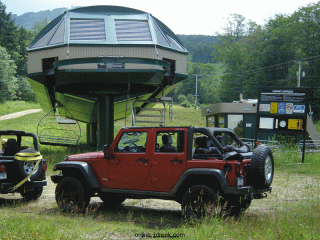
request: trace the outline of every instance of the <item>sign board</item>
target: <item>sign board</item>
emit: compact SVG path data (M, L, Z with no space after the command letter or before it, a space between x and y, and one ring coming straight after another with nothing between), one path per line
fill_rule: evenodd
M267 88L263 88L259 90L258 101L258 108L256 140L257 138L258 132L267 132L287 134L303 134L305 140L306 134L306 126L307 114L306 110L307 100L307 90L303 88L281 89L283 88L275 89ZM304 159L304 148L303 150L303 161Z
M270 132L270 130L280 133L303 133L306 129L306 106L307 102L306 97L306 89L298 88L294 88L292 89L260 89L258 103L259 107L258 116L258 122L257 126L259 131L266 131Z

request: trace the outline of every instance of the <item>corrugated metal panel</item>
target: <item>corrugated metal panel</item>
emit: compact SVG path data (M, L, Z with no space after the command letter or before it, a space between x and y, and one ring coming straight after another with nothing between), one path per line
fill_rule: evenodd
M56 31L59 25L58 23L57 25L56 25L41 38L31 47L31 49L41 47L47 46L48 43L51 39L53 35Z
M155 23L156 28L155 26L155 30L157 38L158 43L163 46L167 47L171 47L169 40L166 38L163 32L160 27L161 26L159 26L156 24Z
M61 43L64 43L65 33L65 18L63 18L63 19L58 25L57 23L58 29L56 31L48 44L49 45L53 45Z
M71 19L70 22L70 40L75 40L96 41L106 41L105 23L104 20L100 20L98 19L94 20L88 19Z
M152 41L152 39L148 23L147 21L127 20L115 20L116 35L117 41Z
M179 50L185 50L169 33L156 23L154 21L156 28L155 26L155 30L157 38L159 44L166 47L170 47Z

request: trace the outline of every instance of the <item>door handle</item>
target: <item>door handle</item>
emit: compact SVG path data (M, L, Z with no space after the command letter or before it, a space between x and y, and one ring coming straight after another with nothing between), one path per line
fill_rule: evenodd
M141 158L136 160L138 161L136 162L141 162L145 163L149 161L146 159Z
M183 161L179 159L176 158L170 161L175 164L178 163L182 163Z

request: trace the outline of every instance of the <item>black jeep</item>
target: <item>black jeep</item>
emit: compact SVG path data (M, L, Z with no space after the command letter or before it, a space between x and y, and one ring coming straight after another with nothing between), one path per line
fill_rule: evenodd
M42 157L40 153L37 138L35 134L17 130L0 130L0 139L4 144L0 152L0 193L3 194L19 192L24 199L28 201L37 199L41 196L43 189L47 184L45 173L47 167L46 162Z

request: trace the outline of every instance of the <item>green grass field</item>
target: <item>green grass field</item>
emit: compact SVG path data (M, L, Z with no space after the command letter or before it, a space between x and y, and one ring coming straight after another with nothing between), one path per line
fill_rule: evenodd
M46 188L42 197L37 201L25 203L21 199L19 195L0 195L0 201L1 205L0 210L0 239L148 239L152 238L165 239L319 239L320 233L320 190L320 153L307 153L305 159L305 163L301 164L301 155L293 149L284 149L274 152L276 169L272 192L266 199L254 200L249 209L240 217L212 218L206 219L201 223L186 223L181 220L181 210L168 207L174 204L169 201L165 202L163 207L149 207L148 203L157 204L151 200L130 200L123 206L110 210L106 209L98 198L94 197L86 214L61 213L54 200L54 184L50 183ZM187 109L176 107L174 111L174 122L168 119L166 125L205 126L205 118L201 116L201 110ZM37 123L45 113L40 112L9 120L0 121L0 129L18 129L36 133ZM48 176L53 174L52 169L55 163L63 160L66 155L84 151L84 149L46 146L41 146L41 152L48 162ZM5 105L0 105L0 115L40 107L36 105L10 103ZM115 124L118 130L124 125L124 121L120 121ZM86 133L85 125L81 124L82 132ZM85 142L86 136L82 135L81 142Z

